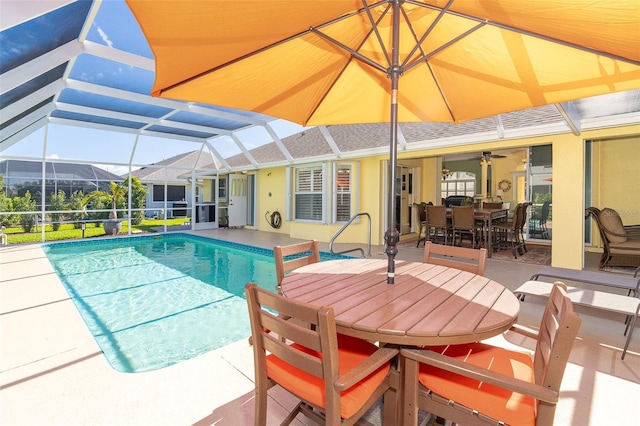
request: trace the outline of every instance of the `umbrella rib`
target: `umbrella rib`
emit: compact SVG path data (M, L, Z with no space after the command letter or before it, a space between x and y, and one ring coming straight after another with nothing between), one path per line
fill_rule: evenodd
M516 27L467 14L450 10L446 12L451 15L479 22L499 28L551 42L556 43L587 52L607 57L611 59L618 60L635 65L640 65L640 61L629 58L604 51L599 50L580 45L574 43ZM444 8L418 2L414 0L404 0L405 2L439 11L443 10Z
M640 61L634 60L630 58L591 48L541 34L511 26L490 21L487 21L487 24L503 29L510 30L525 35L559 44L579 50L607 57L611 59L623 61L637 66L640 65Z
M401 66L403 69L413 56L418 49L421 49L422 44L431 33L435 27L444 16L453 2L455 0L449 0L449 2L440 12L437 18L433 21L419 41L418 39L415 46L405 59ZM405 19L408 24L410 21L406 15L406 12L402 8ZM425 57L424 52L422 55L423 59Z
M363 55L351 48L338 41L327 35L319 31L315 28L311 28L310 30L317 35L335 45L345 50L349 53L356 58L381 71L382 72L387 73L388 69L369 58Z
M366 0L362 0L363 7L367 15L378 40L379 44L384 56L387 60L387 64L390 69L391 65L391 61L385 47L378 29L378 25L383 16L389 11L390 5L388 5L386 10L381 14L378 22L375 22L371 13L370 8L366 3Z
M421 63L428 60L428 59L462 39L486 25L489 22L485 21L479 23L474 27L468 30L454 38L450 40L446 43L429 53L423 55L404 68L404 71L408 71Z
M283 44L312 32L320 35L324 35L318 31L318 28L323 28L329 26L334 23L362 13L362 10L358 10L351 13L346 14L324 23L315 27L311 27L308 29L281 40L248 53L233 60L201 72L188 78L168 86L160 90L160 94L188 83L206 75L214 72L268 50L276 46ZM374 7L386 2L388 0L379 0L381 1L366 7ZM330 41L340 45L350 51L350 49L340 44L325 36ZM367 59L357 52L355 55L362 59ZM387 69L375 66L385 72L387 72Z

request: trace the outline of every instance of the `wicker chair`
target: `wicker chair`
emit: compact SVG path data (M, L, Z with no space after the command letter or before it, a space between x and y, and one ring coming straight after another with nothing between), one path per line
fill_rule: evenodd
M428 236L427 215L426 208L427 204L424 202L419 203L414 203L413 206L417 209L418 215L417 213L418 219L418 239L416 247L419 247L419 243L426 240ZM425 233L424 237L421 237L423 230Z
M523 224L526 219L526 215L528 203L519 203L515 209L513 218L511 222L501 222L494 225L493 227L498 239L498 241L494 245L494 249L504 249L511 248L515 259L519 254L523 254L521 250L527 250L524 246L524 239L522 233Z
M620 217L616 211L610 208L605 208L601 210L595 207L590 207L585 210L585 216L591 216L596 223L598 227L604 251L600 261L600 269L609 266L640 266L640 226L636 225L624 226Z
M445 246L448 242L448 238L451 233L451 227L447 218L446 207L443 205L426 205L427 217L427 232L430 236L433 228L433 240L435 241L438 237L442 236Z

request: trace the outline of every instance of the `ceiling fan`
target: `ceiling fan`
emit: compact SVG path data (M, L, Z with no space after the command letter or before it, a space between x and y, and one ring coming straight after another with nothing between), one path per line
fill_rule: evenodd
M479 159L487 162L491 160L491 159L506 158L506 155L498 154L492 154L492 152L488 151L484 151Z

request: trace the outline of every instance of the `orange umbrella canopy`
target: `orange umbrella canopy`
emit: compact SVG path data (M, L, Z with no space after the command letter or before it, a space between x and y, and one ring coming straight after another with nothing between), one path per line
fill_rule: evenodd
M392 1L350 0L279 1L275 0L169 1L127 0L156 57L156 79L152 95L255 111L306 125L388 122L390 116L393 20ZM460 122L532 107L640 87L640 2L636 0L430 0L394 0L399 2L397 66L400 76L396 94L398 122Z

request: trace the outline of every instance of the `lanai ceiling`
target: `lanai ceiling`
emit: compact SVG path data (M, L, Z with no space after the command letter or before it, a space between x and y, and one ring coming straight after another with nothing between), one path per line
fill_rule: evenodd
M283 126L282 120L260 114L217 106L182 102L149 97L154 78L154 59L138 26L123 0L67 1L62 0L28 1L1 0L0 8L0 157L11 158L7 153L10 147L48 123L97 129L197 143L212 158L207 168L218 173L316 161L320 159L344 158L388 152L389 124L367 124L308 128L290 136L279 131ZM400 123L399 152L442 146L466 144L571 131L577 135L586 130L640 123L640 89L511 113L455 125L446 123ZM268 141L257 144L238 135L252 128L260 129ZM236 146L236 154L226 156L217 143L222 140Z

